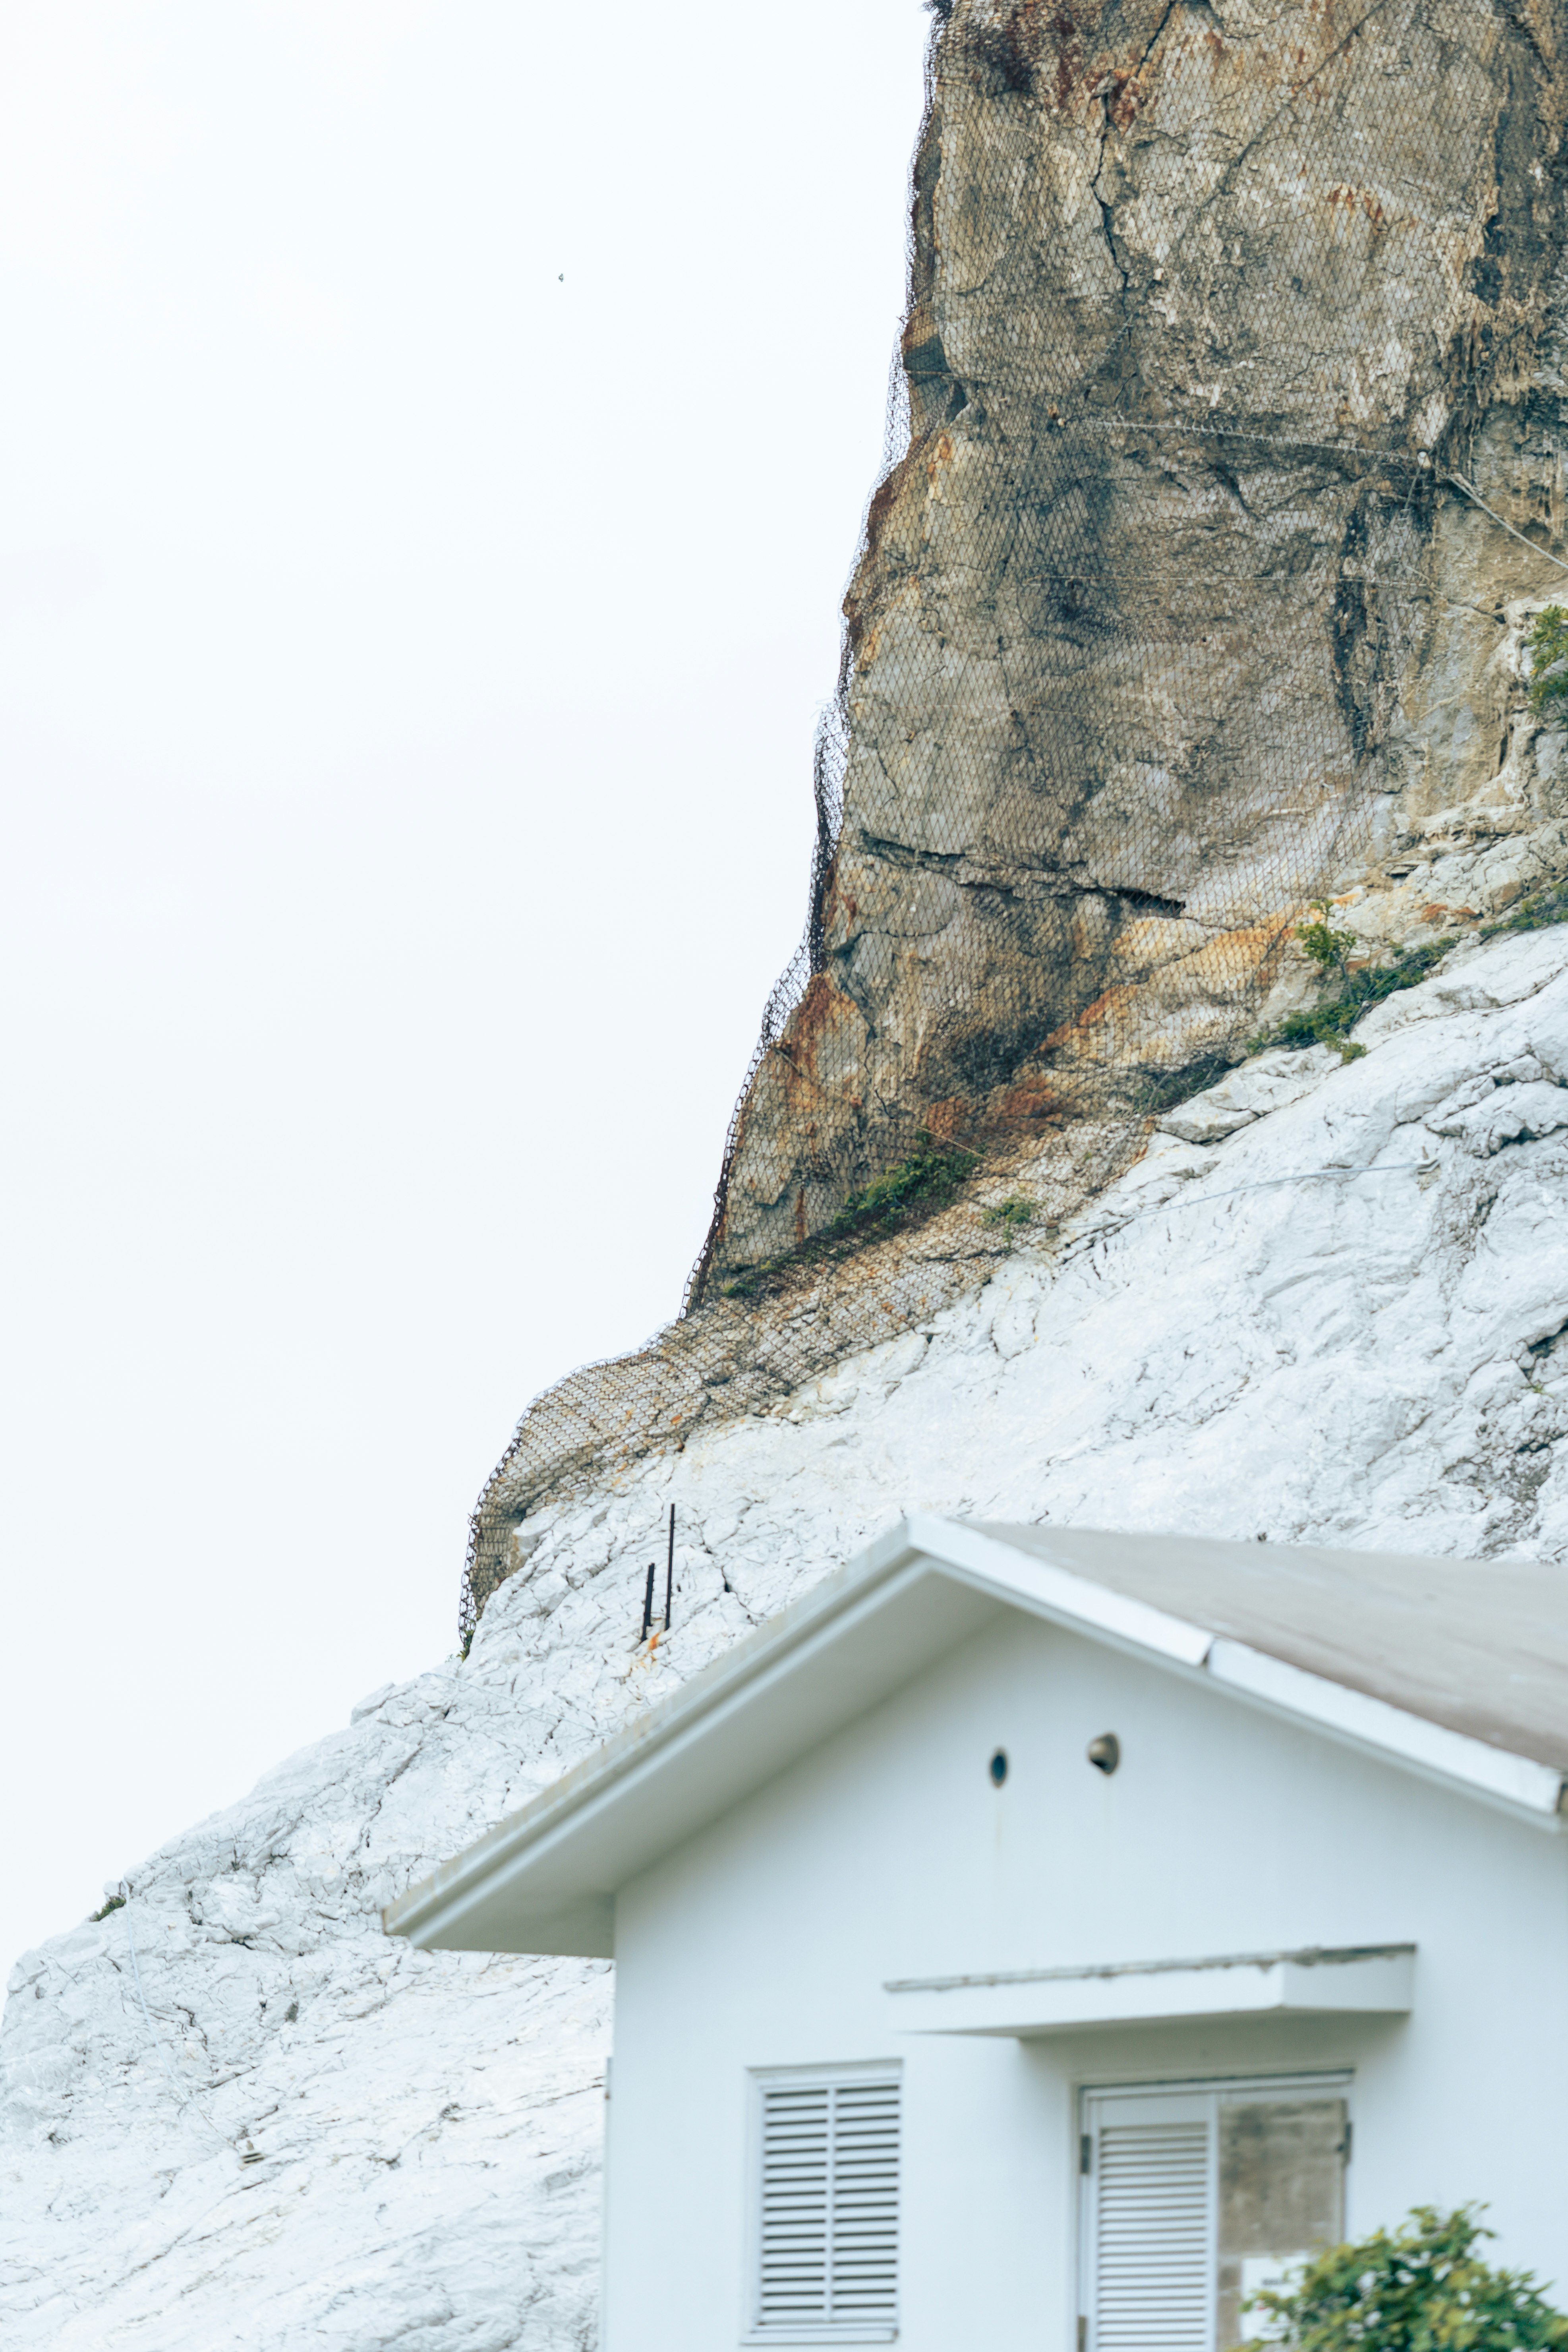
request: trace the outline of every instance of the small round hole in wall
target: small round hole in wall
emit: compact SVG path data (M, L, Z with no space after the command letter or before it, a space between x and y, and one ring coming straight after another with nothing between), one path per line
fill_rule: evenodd
M994 1785L999 1789L1005 1782L1008 1775L1009 1762L1006 1751L999 1748L992 1755L988 1768L990 1777Z
M1113 1774L1119 1767L1121 1752L1119 1739L1114 1733L1105 1733L1089 1741L1086 1750L1087 1759L1106 1777Z

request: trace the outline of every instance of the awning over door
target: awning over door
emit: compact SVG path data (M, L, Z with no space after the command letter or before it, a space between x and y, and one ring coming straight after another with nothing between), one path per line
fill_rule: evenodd
M895 2032L1023 2037L1117 2023L1321 2013L1407 2013L1413 2006L1415 1945L1397 1944L1168 1960L1138 1961L892 1981L885 1987Z

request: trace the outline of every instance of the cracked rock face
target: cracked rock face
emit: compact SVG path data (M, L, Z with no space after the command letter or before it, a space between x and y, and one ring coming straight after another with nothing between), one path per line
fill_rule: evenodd
M378 1908L914 1505L952 1513L1459 1555L1568 1557L1568 926L1470 948L1362 1021L1364 1058L1270 1053L1167 1114L1141 1160L1045 1246L1023 1242L986 1284L778 1400L537 1514L527 1562L489 1600L468 1657L367 1699L348 1726L128 1874L123 1907L24 1957L13 1973L0 2042L0 2344L17 2352L587 2352L594 2342L600 2137L610 1972L604 1964L416 1953L380 1935ZM671 1501L679 1515L674 1631L652 1651L637 1646L643 1574Z
M1564 0L956 0L934 46L931 108L915 169L913 296L903 348L912 425L908 451L878 493L849 598L843 792L814 908L810 982L760 1064L741 1112L710 1264L718 1276L795 1247L926 1131L1005 1150L1037 1138L1137 1070L1168 1070L1228 1050L1302 982L1291 932L1311 894L1331 890L1368 940L1427 938L1568 869L1563 741L1527 713L1520 647L1534 613L1568 582L1542 550L1562 547Z

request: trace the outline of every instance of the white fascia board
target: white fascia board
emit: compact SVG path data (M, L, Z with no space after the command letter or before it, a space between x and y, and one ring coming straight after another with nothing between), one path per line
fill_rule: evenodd
M1495 1804L1543 1828L1560 1828L1564 1778L1557 1769L1491 1746L1224 1636L1215 1639L1206 1664L1213 1680L1273 1712L1291 1717L1362 1750L1395 1761L1430 1780Z
M898 1528L854 1563L652 1708L645 1717L384 1911L384 1926L423 1948L610 1953L615 1890L974 1632L1000 1599L923 1557ZM581 1923L585 1940L573 1946L557 1940L567 1919Z
M924 1513L912 1513L902 1529L908 1542L981 1590L1063 1626L1089 1632L1119 1648L1193 1667L1203 1665L1215 1638L1210 1631L1020 1551L1009 1544L959 1523Z
M1414 2000L1415 1947L1405 1946L1346 1954L1280 1954L1136 1967L1022 1971L998 1977L889 1985L888 2011L893 2031L918 2034L1019 2038L1114 2025L1280 2015L1409 2013Z
M384 1928L425 1948L456 1927L470 1902L526 1856L539 1853L706 1715L746 1686L752 1678L836 1615L858 1562L825 1580L799 1602L762 1625L524 1804L383 1910ZM889 1537L872 1550L893 1553Z

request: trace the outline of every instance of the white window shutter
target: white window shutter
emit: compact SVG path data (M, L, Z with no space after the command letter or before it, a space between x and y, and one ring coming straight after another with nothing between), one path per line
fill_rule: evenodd
M831 2093L826 2085L765 2089L763 2095L761 2257L758 2319L760 2326L823 2322L827 2309L829 2179Z
M830 2319L889 2321L896 2315L900 2163L900 2084L894 2081L842 2083L834 2087Z
M897 2078L849 2077L765 2085L762 2094L761 2217L757 2326L825 2327L870 2322L889 2324L896 2318L900 2158L900 2085Z
M1209 2352L1213 2342L1211 2130L1206 2120L1170 2120L1103 2125L1097 2135L1094 2231L1096 2352Z

